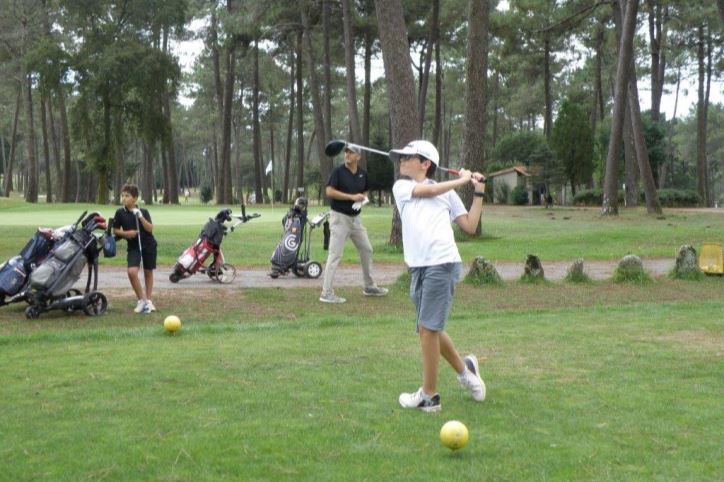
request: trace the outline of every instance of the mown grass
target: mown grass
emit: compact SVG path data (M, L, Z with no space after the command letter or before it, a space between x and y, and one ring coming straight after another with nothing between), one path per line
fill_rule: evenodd
M462 258L468 260L481 255L492 261L524 261L528 254L537 254L544 262L556 260L566 261L582 257L588 260L617 260L629 252L645 258L660 257L674 257L682 243L700 247L703 242L724 240L724 216L716 212L701 213L693 211L667 210L665 219L648 216L643 209L623 210L618 218L602 218L596 208L556 208L552 211L535 207L485 206L483 216L483 238L463 240L458 243ZM0 229L4 233L0 245L0 260L15 255L32 235L37 226L57 226L73 222L84 209L97 210L110 218L117 206L79 205L74 204L28 205L15 198L0 198ZM194 241L205 221L217 212L219 206L192 204L177 206L156 205L149 207L155 226L155 235L159 243L158 262L163 265L173 264L180 253ZM269 258L281 235L281 219L287 209L283 206L269 207L250 206L248 210L262 213L262 217L241 226L224 241L223 248L229 261L240 266L268 266ZM362 215L375 251L375 263L402 263L402 252L388 246L391 218L390 207L366 207ZM312 232L313 259L324 260L326 255L322 248L322 229ZM119 256L101 263L121 266L125 264L125 242L120 242ZM344 254L343 263L358 262L357 252L350 247ZM312 215L322 211L321 206L310 209ZM238 206L229 206L237 212Z
M488 400L478 405L457 385L448 367L441 369L442 414L434 415L405 411L396 404L399 391L415 389L420 382L420 363L412 309L404 287L395 287L387 298L367 299L357 289L339 290L350 302L332 307L316 302L317 289L264 289L169 292L157 303L161 312L147 317L127 315L134 302L122 291L108 293L113 302L107 315L96 319L51 312L32 322L22 320L22 306L4 307L0 313L1 380L0 472L5 480L550 480L718 480L724 468L721 457L722 410L723 292L717 277L697 283L665 279L643 286L595 282L587 285L510 283L504 288L481 288L460 284L448 329L461 350L478 354L488 389ZM466 448L454 454L438 443L439 428L448 419L462 420L472 436ZM174 312L185 321L181 333L170 337L160 328L164 315Z

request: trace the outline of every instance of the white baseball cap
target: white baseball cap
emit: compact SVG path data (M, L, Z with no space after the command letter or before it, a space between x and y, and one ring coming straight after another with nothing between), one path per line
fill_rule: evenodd
M418 155L427 159L437 166L439 165L439 155L437 150L433 144L428 141L422 140L416 140L407 144L404 148L400 149L391 150L389 154L391 159L394 161L399 161L400 156L411 155Z

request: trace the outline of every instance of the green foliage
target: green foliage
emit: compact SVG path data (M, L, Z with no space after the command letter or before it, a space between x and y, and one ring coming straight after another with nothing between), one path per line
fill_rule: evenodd
M701 198L697 192L693 190L673 189L659 189L657 192L660 204L665 207L694 207L701 204ZM642 190L640 194L641 201L645 200L645 194Z
M502 182L499 184L495 185L494 190L495 203L506 204L509 202L510 194L510 188L506 183Z
M577 206L599 206L602 204L603 192L602 188L596 188L592 189L588 189L577 192L573 199L573 204ZM618 190L618 201L621 205L624 201L624 195L622 190Z
M205 183L201 185L200 192L200 199L203 204L206 204L212 200L214 191L213 186L209 183Z
M551 138L551 147L555 152L558 160L562 165L566 178L570 183L575 193L576 186L590 181L593 171L593 133L584 110L573 102L566 100L562 104L554 123Z
M528 196L528 192L525 186L519 185L512 190L511 195L511 200L514 205L527 205L529 202Z
M464 279L464 283L475 286L503 286L505 283L500 275L495 268L494 265L481 256L477 256L473 261L470 271L466 275Z
M615 283L625 283L630 282L643 284L652 282L651 277L646 273L641 264L632 261L626 258L633 258L630 256L626 256L618 265L615 269L612 278Z

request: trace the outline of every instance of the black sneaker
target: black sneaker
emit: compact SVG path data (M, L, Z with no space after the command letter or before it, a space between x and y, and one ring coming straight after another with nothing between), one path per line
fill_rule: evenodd
M399 402L402 407L407 408L414 408L426 412L439 412L441 409L440 395L436 394L428 399L424 397L422 388L413 393L402 393L399 397Z

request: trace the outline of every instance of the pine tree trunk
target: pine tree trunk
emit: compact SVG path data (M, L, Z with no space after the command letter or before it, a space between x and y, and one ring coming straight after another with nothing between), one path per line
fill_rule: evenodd
M438 36L439 13L440 5L440 0L432 0L432 16L429 37L427 43L427 48L425 53L424 66L421 77L420 93L418 99L418 108L420 120L419 130L422 134L424 130L425 115L427 95L433 52L437 44Z
M289 202L289 186L290 178L291 156L294 121L295 101L295 77L296 73L295 68L295 60L294 55L290 52L289 59L290 76L289 97L289 109L285 155L284 174L282 197L282 202L286 204Z
M614 99L614 108L605 169L602 215L618 215L618 201L617 197L618 183L618 166L626 105L626 96L628 84L628 72L633 50L633 40L636 24L636 15L638 7L638 0L629 0L626 5L625 15L623 19L623 25L618 57Z
M51 143L53 154L54 167L56 180L55 188L56 200L62 202L62 191L63 193L62 180L63 174L61 165L59 140L57 130L57 124L55 120L53 104L49 95L47 106L48 110L51 138Z
M466 65L465 100L465 117L463 133L463 157L462 162L464 167L474 172L482 172L484 168L485 152L487 77L489 7L489 0L470 0L468 18L468 29ZM465 206L471 206L473 199L473 185L469 184L461 189L460 195ZM478 234L481 230L479 223L477 229Z
M643 125L641 118L634 59L631 56L629 67L629 75L627 99L628 109L630 115L636 158L638 165L640 178L643 184L647 209L647 213L660 215L662 213L651 168L649 157L644 135Z
M259 121L259 69L258 46L258 40L254 47L253 74L253 94L252 117L253 139L254 166L255 182L255 195L257 203L264 203L263 180L262 180L264 165L261 156L261 129Z
M26 110L27 132L26 137L27 157L27 169L28 181L25 187L25 201L32 203L37 203L38 199L38 165L35 148L35 135L32 96L32 78L29 72L26 76L26 81L27 85L26 90Z
M45 171L46 203L53 203L52 186L52 180L50 164L50 153L48 135L48 122L45 108L49 106L49 101L41 95L41 102L40 106L41 110L41 126L42 130L43 152L45 159Z
M412 71L403 7L401 0L375 0L376 12L380 39L382 48L391 124L392 148L399 148L420 136L419 125L419 114L416 103L412 100L416 98L414 75ZM389 243L395 246L400 246L402 242L400 216L395 206L393 210L393 217ZM395 163L395 177L399 177L399 165Z
M359 118L357 106L355 70L355 54L354 41L352 29L352 13L350 5L350 0L342 0L344 37L345 57L347 102L349 111L348 114L350 123L351 141L358 144L362 142L362 135L359 122ZM361 167L366 168L366 156L362 156L360 163Z
M441 56L440 39L438 38L435 46L436 68L435 97L435 115L433 127L432 143L437 146L439 145L443 121L442 116L443 94L443 78Z
M316 71L316 62L314 49L312 39L312 33L308 15L308 2L305 1L300 9L304 31L305 51L306 49L309 66L309 73L310 89L312 97L312 105L315 129L317 132L316 144L320 167L320 175L323 182L326 182L331 172L332 164L332 159L325 155L324 151L326 131L325 122L318 78Z
M362 129L363 143L366 147L370 145L370 120L371 98L371 67L372 45L373 40L371 34L368 29L365 33L364 69L365 69L364 91L363 110L363 124Z
M331 63L330 46L329 8L329 0L322 0L323 43L324 45L324 62L323 66L324 76L324 132L323 141L332 140L332 129L331 125L332 119L331 99L332 93Z
M57 89L58 106L60 115L61 129L63 145L62 194L62 202L67 203L73 201L72 176L73 170L71 160L71 153L70 134L67 116L67 111L63 86L59 85Z
M296 69L296 81L297 125L296 131L297 141L297 178L295 194L291 197L296 197L300 190L305 188L304 177L305 151L304 146L304 118L303 79L302 71L303 67L303 31L299 30L297 34L296 53L297 68Z
M710 202L708 188L708 175L706 153L706 113L705 82L706 77L705 60L705 39L704 26L700 24L698 27L698 42L697 46L698 68L698 92L697 115L697 180L698 192L702 200L703 206L709 206Z
M550 62L551 64L550 52L551 48L548 33L544 40L544 87L545 109L544 132L546 139L550 140L552 129L552 104L551 81Z
M638 185L636 153L634 145L632 126L630 114L630 110L626 108L624 120L623 140L624 160L625 184L624 195L626 207L633 207L638 206Z
M13 169L17 140L17 131L20 107L22 99L22 85L18 83L18 88L12 133L9 159L4 171L4 178L3 195L8 198L13 189Z

